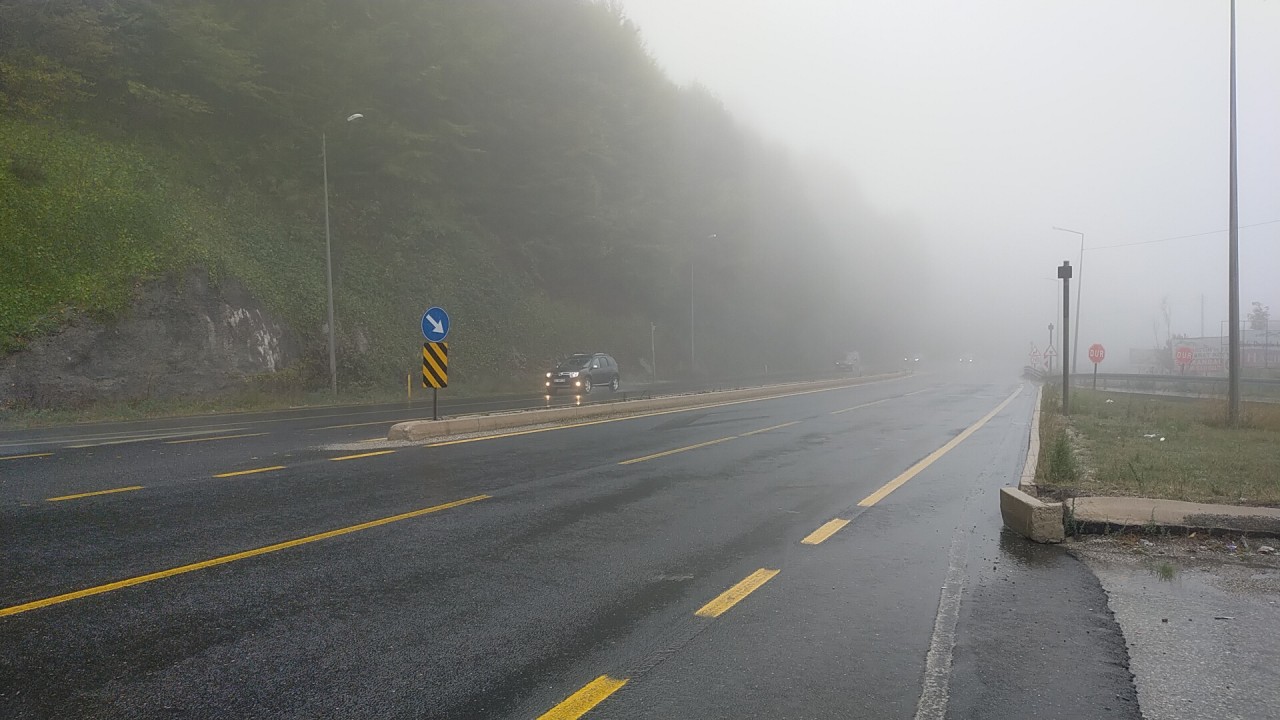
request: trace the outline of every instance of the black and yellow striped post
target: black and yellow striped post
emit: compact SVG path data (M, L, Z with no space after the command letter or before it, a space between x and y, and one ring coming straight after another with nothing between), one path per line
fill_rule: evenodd
M438 389L448 387L448 342L427 342L423 344L422 363L422 378L423 388L433 388L433 419L438 421Z

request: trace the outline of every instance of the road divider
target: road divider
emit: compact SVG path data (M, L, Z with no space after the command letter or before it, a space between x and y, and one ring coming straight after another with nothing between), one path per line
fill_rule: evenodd
M104 490L87 492L56 497L48 498L45 501L52 502L57 502L83 498L125 492L143 489L143 486L130 486Z
M548 711L539 716L538 720L575 720L581 717L626 684L629 680L613 678L607 675L601 675Z
M270 433L264 432L259 432L257 433L249 433L207 437L192 438L177 440L171 440L165 441L165 444L185 444L247 438L264 436Z
M645 416L723 406L834 390L907 377L907 372L884 375L766 386L724 391L679 395L560 408L531 410L484 415L464 416L439 420L417 420L398 423L391 427L386 438L390 441L418 442L442 437L500 431L506 429L545 424L559 424L565 427L600 423ZM574 423L580 420L594 420L587 423Z
M760 568L695 612L695 616L710 618L718 617L726 612L779 573L778 569Z
M54 454L50 452L46 452L42 453L35 453L18 455L4 456L0 456L0 461L26 459L48 457Z
M330 461L345 461L371 457L384 455L394 453L394 450L382 450L380 451L375 451L330 458Z
M280 465L272 466L236 471L221 473L213 475L214 478L223 478L241 476L268 472L286 469L286 466Z
M50 606L146 583L308 544L450 509L491 498L492 496L482 494L367 522L227 555L63 594L0 609L0 617L10 616Z
M822 525L807 536L801 540L802 544L816 545L821 543L833 535L848 524L851 520L840 518L835 518Z

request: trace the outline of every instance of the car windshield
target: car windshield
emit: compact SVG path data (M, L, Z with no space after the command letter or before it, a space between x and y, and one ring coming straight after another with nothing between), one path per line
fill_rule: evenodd
M590 355L573 355L561 361L557 367L558 370L574 370L583 368L589 365L592 358Z

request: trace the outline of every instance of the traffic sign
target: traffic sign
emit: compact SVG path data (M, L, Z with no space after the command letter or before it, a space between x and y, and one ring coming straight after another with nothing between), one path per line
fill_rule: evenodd
M1194 349L1189 346L1178 346L1174 352L1174 360L1176 365L1181 366L1186 366L1192 364L1194 357Z
M448 384L448 343L442 342L429 342L423 344L422 363L422 382L424 388L445 388Z
M1092 362L1096 365L1102 362L1105 358L1105 349L1100 343L1095 343L1088 349L1088 356L1091 362Z
M444 341L448 334L449 328L449 316L442 308L432 307L423 314L421 321L421 327L424 338L431 343L439 343Z

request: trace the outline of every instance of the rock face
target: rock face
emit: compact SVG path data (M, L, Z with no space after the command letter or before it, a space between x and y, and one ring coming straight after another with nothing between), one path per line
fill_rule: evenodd
M102 401L134 401L149 398L195 397L234 389L250 378L282 371L297 359L296 347L287 328L272 318L246 290L233 280L213 286L205 272L194 271L185 276L144 286L130 313L106 324L82 318L52 335L34 341L22 351L0 358L0 408L75 408Z

